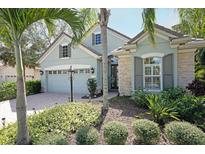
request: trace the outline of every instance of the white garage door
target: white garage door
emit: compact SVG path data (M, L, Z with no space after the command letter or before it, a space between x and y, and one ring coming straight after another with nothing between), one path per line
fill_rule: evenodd
M67 71L59 70L61 71L48 71L48 92L63 93L71 94L70 93L70 76ZM73 76L73 87L74 95L83 95L81 96L88 94L87 81L90 76L91 76L90 71L89 69L82 69L80 70L76 70L74 75Z

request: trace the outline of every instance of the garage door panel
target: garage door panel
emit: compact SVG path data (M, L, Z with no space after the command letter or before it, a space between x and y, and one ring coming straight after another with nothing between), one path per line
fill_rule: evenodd
M70 93L70 76L69 78L68 74L49 74L48 77L48 92L63 93ZM83 95L88 94L87 85L87 81L90 76L89 74L74 74L73 79L73 87L74 95L76 94Z

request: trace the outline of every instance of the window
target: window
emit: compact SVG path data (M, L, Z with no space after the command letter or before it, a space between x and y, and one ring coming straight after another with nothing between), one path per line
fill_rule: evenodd
M155 91L160 91L162 86L161 83L162 85L161 67L162 59L159 57L148 57L150 58L145 58L144 61L144 87L146 90Z
M64 46L60 45L59 48L59 57L62 58L66 58L71 57L71 48L70 44L68 45L62 45Z
M94 33L93 36L93 43L94 45L98 45L101 44L101 34L99 33Z
M84 69L80 69L79 72L80 73L84 73Z
M48 74L52 74L52 71L49 71Z

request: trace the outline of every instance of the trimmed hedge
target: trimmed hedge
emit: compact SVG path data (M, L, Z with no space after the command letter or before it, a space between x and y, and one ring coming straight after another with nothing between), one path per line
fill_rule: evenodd
M91 127L83 127L79 129L76 134L76 143L79 145L93 145L98 143L99 138L99 134L97 130L95 128Z
M135 120L132 125L134 132L135 136L141 141L145 144L157 144L159 142L160 136L160 130L157 123L154 122L146 119L138 119L140 120Z
M125 144L126 141L128 136L128 132L127 128L123 123L115 121L111 122L110 122L104 126L104 133L103 131L104 135L105 141L107 144L114 145L121 145Z
M173 142L174 144L183 145L205 145L205 133L201 130L195 126L187 122L172 122L166 125L165 126L165 134L169 141Z
M0 101L2 101L16 98L16 83L14 82L2 82L4 83L0 83ZM36 94L41 92L41 82L38 80L29 80L31 81L26 81L26 95Z
M42 138L42 136L48 133L55 133L59 134L68 135L68 133L74 132L80 128L81 127L90 126L95 125L99 123L100 111L98 107L93 105L89 103L68 103L70 104L59 105L53 108L45 110L42 112L38 114L30 116L28 119L29 133L31 137L32 143L33 144L38 144L39 142ZM0 145L3 144L15 144L16 132L16 124L12 124L2 129L0 129Z

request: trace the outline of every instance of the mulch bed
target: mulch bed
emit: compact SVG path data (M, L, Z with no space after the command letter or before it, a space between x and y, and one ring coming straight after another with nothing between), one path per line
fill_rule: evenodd
M140 108L137 107L132 100L131 100L127 97L120 97L120 99L114 98L115 99L110 100L110 103L109 110L103 122L100 126L97 126L98 131L99 129L100 135L100 139L99 144L106 144L103 137L103 130L104 124L105 124L111 121L118 121L122 122L127 125L129 135L128 136L126 144L129 145L137 145L142 144L141 142L136 139L131 126L134 119L139 118L145 118L149 119L151 118L150 116L146 114L147 110ZM170 144L165 137L163 133L161 133L160 142L157 144L162 145ZM75 134L71 134L69 137L69 144L76 144L75 138ZM102 103L100 103L99 107L101 107Z

